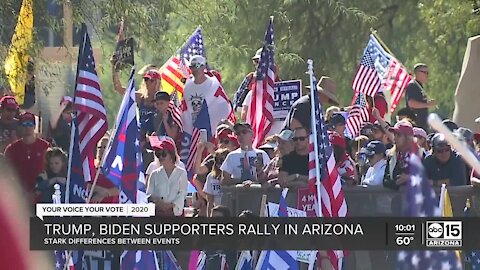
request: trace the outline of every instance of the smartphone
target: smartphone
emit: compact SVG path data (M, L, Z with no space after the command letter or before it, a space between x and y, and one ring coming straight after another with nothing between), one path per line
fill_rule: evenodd
M208 140L207 134L207 130L205 129L200 129L200 142L202 143L206 143Z
M263 163L263 154L261 153L256 153L256 160L260 165L261 163L263 167L264 164Z

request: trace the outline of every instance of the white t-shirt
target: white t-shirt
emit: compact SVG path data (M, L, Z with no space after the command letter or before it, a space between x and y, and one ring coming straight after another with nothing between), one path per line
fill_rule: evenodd
M192 122L195 122L196 118L198 114L201 110L204 100L207 94L210 94L218 89L213 89L214 85L219 85L216 82L216 78L211 77L207 76L205 81L200 84L196 84L193 77L189 78L186 82L184 88L184 98L186 102L188 111L192 114Z
M272 124L271 128L269 132L265 137L271 136L272 135L279 134L282 130L284 125L284 121L275 119ZM250 108L251 104L252 94L253 91L250 90L246 96L242 105L242 110L248 107L245 122L251 124L250 117Z
M209 173L207 176L205 185L204 186L203 191L208 194L214 196L214 206L221 205L221 199L223 194L221 190L221 185L220 180L215 178Z
M161 164L159 162L157 157L155 157L154 161L151 162L147 168L145 174L147 175L151 175L152 172L157 169L161 167ZM176 165L181 168L185 170L186 170L186 168L183 162L179 161L177 161Z
M229 153L226 158L220 169L225 172L231 174L233 179L239 179L243 181L248 180L255 181L257 174L256 170L255 163L257 157L257 153L261 153L263 158L263 168L270 162L270 159L264 150L254 149L246 152L239 148ZM249 161L245 161L245 154L247 155Z

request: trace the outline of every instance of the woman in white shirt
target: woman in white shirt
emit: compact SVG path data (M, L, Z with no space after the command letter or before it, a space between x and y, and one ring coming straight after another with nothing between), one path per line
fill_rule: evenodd
M188 180L186 171L176 164L178 157L174 143L169 140L162 140L159 145L155 149L155 154L162 166L152 172L147 188L147 192L150 196L150 201L155 202L157 215L164 216L180 216L183 214L184 202L187 194Z
M151 175L153 171L161 167L162 165L160 162L159 158L154 154L154 161L151 162L148 166L145 172L146 182L148 186L148 184L150 175ZM162 140L169 140L174 144L175 144L174 140L172 138L165 136L160 137L160 141L159 139L152 139L153 135L149 138L151 146L154 152L154 153L159 150L158 147L160 144ZM185 170L186 170L186 168L183 162L181 161L179 156L177 154L176 165Z

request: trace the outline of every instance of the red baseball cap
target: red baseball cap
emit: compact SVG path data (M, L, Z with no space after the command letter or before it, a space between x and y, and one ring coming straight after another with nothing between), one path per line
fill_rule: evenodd
M35 115L29 112L26 112L22 114L19 117L19 121L20 123L25 122L34 122L35 124L36 118L35 120Z
M143 78L152 79L161 79L161 76L159 72L155 70L151 70L147 71L144 75Z
M3 109L18 109L18 104L13 96L5 96L1 98L0 103L0 107Z
M154 145L152 145L152 148L155 150L163 150L171 152L175 152L176 148L174 142L168 139L164 139L159 141Z
M332 145L337 146L344 148L346 148L346 143L345 139L340 136L339 134L335 133L330 133L329 136L329 140Z
M480 133L474 133L474 140L478 142L479 140L480 142Z
M394 127L389 128L389 131L395 133L403 134L409 136L414 136L414 133L412 125L410 123L403 121L399 121L401 122L397 122Z

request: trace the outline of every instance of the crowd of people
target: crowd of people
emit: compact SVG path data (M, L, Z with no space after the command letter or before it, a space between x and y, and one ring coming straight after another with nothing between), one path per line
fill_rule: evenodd
M177 122L169 106L173 96L161 90L161 74L157 66L150 65L142 72L143 80L136 97L139 112L140 136L149 200L156 204L157 216L183 216L189 180L196 189L193 201L197 216L231 215L222 205L222 187L240 185L240 186L263 185L297 188L308 186L309 160L309 138L311 130L310 95L303 96L294 103L280 128L275 128L258 149L253 146L254 132L247 116L251 94L253 73L248 74L239 89L242 93L233 98L235 109L242 115L236 124L226 119L213 124L217 126L212 140L199 142L194 164L194 176L190 180L184 163L179 158L182 135L181 122ZM407 160L410 155L417 154L421 157L429 180L436 186L443 184L456 186L480 183L480 176L471 169L449 144L444 135L433 132L427 124L428 110L436 106L436 101L428 99L423 87L428 81L428 65L418 63L414 68L415 79L406 88L406 107L397 111L395 124L386 121L387 103L383 94L379 93L373 98L367 97L369 119L356 137L349 136L346 126L346 117L350 107L341 107L335 93L335 84L332 78L322 77L317 86L319 98L324 114L329 136L342 184L348 186L360 185L385 187L396 190L401 189L409 180L409 165ZM70 128L74 113L73 99L67 96L60 101L59 109L50 116L48 133L35 134L36 118L32 113L21 110L13 96L5 95L0 99L0 145L1 159L8 161L15 170L29 202L52 202L53 185L59 184L65 194L70 144ZM222 81L219 73L209 71L204 56L193 56L189 67L193 75L186 80L183 95L190 116L195 120L207 99L198 99L206 93L214 91L213 87ZM100 173L91 202L118 202L119 190ZM459 126L446 119L443 123L476 154L480 151L480 134ZM98 170L109 139L108 134L98 142L96 153ZM115 90L121 94L125 92L114 60L112 64L113 83ZM251 60L256 67L261 52L257 52Z

